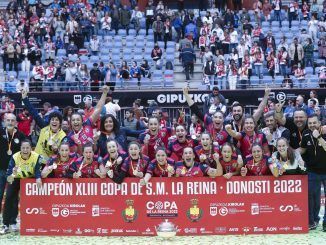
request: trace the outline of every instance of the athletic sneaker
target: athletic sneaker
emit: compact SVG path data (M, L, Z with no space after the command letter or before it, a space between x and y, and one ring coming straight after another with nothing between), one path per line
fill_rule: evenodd
M14 232L18 232L19 230L18 226L16 225L18 224L12 224L9 226L11 231Z
M3 235L9 233L9 227L5 225L3 225L0 229L0 235Z
M313 225L309 225L309 230L316 230L317 226L315 222Z

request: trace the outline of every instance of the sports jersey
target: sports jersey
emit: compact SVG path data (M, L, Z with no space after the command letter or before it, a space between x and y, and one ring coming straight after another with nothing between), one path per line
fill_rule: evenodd
M183 161L180 161L176 163L175 168L175 173L176 177L201 177L206 176L209 168L209 166L205 164L201 164L197 162L194 162L193 166L191 167L190 168L185 165Z
M137 160L133 160L129 157L126 158L121 167L121 171L125 172L126 173L126 177L135 177L133 171L136 170L139 172L142 172L145 176L146 171L150 161L148 157L143 155L142 158L141 158Z
M238 156L235 154L234 153L231 157L231 160L228 162L227 162L223 160L223 156L220 156L219 161L223 169L223 174L229 173L233 173L237 171L238 165L238 161L237 163Z
M167 152L168 156L169 156L176 161L180 161L182 158L184 148L189 147L193 148L198 143L189 137L187 137L185 141L186 142L180 143L177 138L173 140L168 143Z
M75 141L80 141L80 145L84 145L88 143L93 143L93 135L92 120L89 118L83 122L82 127L80 131L76 133L73 131L70 132L67 136L71 151L76 152L77 150L78 142ZM80 154L82 154L82 152L77 152Z
M171 128L164 128L159 130L158 134L154 136L149 133L149 130L147 130L143 133L139 135L139 139L142 145L143 143L144 145L144 140L147 134L151 135L150 136L149 142L148 145L148 153L147 153L150 160L153 160L155 157L155 152L157 147L161 146L167 148L168 142L168 138L171 136L172 130Z
M207 114L204 117L204 123L206 127L206 129L212 137L213 141L218 142L219 145L223 145L225 143L230 141L230 137L226 131L226 130L222 128L219 130L215 129L213 121L211 117Z
M73 176L73 173L80 171L81 173L80 179L81 178L99 178L99 177L95 172L96 169L100 169L99 168L102 163L99 163L99 161L97 157L94 157L92 163L90 164L83 164L84 158L85 157L81 157L74 161L73 161L71 165L70 164L69 172L68 176L71 177Z
M128 156L126 152L122 151L118 151L118 156L117 158L121 157L122 158L122 162L119 164L117 164L116 159L113 159L111 158L109 153L104 156L103 161L103 165L106 166L106 164L109 160L112 164L110 168L113 172L114 176L118 176L121 171L121 168L122 164L124 161Z
M202 161L201 164L206 164L209 166L213 168L216 168L216 163L213 157L214 153L216 153L220 154L220 151L218 147L214 146L210 149L212 150L204 150L202 145L199 145L194 148L195 156L195 160L196 162L200 162L200 155L204 154L205 156L206 154L206 159L203 163Z
M159 165L156 159L155 159L149 163L151 164L148 165L146 173L147 173L154 177L168 177L168 167L171 166L172 166L174 170L175 166L175 162L173 159L169 158L168 157L167 162L164 166Z
M61 128L57 133L53 133L50 128L50 126L45 126L47 127L42 128L40 132L40 134L35 150L35 152L43 156L46 160L54 154L50 140L51 139L53 144L56 144L58 147L62 142L66 141L66 134Z
M249 136L245 133L247 132L242 131L241 134L241 138L239 139L240 145L240 149L242 153L243 156L247 156L251 154L252 145L255 143L257 143L263 146L263 147L268 145L268 143L266 137L263 133L255 133L251 136Z
M47 166L51 166L55 163L57 167L54 169L52 171L48 176L48 177L59 178L63 178L67 177L67 174L69 170L70 166L73 162L77 160L78 156L76 153L73 153L69 154L69 159L65 162L60 161L60 156L58 155L56 155L48 159Z
M248 170L247 175L252 176L256 176L269 175L271 174L268 163L269 157L265 155L264 155L262 160L258 163L255 163L252 155L248 155L246 158L246 165L245 165L247 169Z
M41 178L41 170L40 172L41 165L40 160L41 156L37 153L33 151L32 151L28 159L26 160L22 159L21 154L21 152L19 152L15 153L10 161L9 166L7 172L7 176L8 176L12 175L14 167L18 168L17 169L17 173L14 178L19 178L19 179L35 177L36 178Z

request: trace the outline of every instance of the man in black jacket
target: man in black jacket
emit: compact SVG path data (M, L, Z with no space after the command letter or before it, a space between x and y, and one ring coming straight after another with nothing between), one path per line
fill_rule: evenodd
M193 48L192 49L188 43L187 45L186 43L185 48L184 47L181 51L179 58L182 62L185 69L186 79L188 82L190 79L190 72L193 77L194 68L194 64L196 61L196 56L195 52Z
M94 62L93 67L90 72L91 86L91 91L99 91L100 80L101 82L103 79L102 74L98 67L98 64Z

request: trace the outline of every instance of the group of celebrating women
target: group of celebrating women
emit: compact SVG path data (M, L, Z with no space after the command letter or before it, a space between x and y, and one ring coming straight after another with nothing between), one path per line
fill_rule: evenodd
M13 151L13 145L8 143L8 149L7 154L11 157L8 165L7 176L8 185L3 217L4 225L0 233L7 233L10 225L14 225L18 205L11 205L18 202L19 180L23 178L35 177L38 185L42 186L42 178L108 178L117 183L122 183L126 177L138 178L140 185L146 185L152 177L195 177L206 176L213 177L222 176L229 179L233 176L250 176L273 175L277 177L286 174L302 174L307 170L299 150L294 150L289 141L290 137L283 136L276 123L268 132L257 131L256 126L264 111L270 90L266 88L264 97L253 116L244 116L243 107L237 103L232 105L232 120L226 123L223 112L217 111L211 114L202 112L188 94L188 88L184 88L183 93L195 119L188 129L185 124L184 113L180 113L179 124L172 128L166 127L162 118L157 114L149 118L143 124L147 126L142 130L132 130L121 126L113 115L108 114L101 118L100 116L109 88L104 85L102 94L91 116L86 119L80 113L73 113L70 118L71 131L67 134L61 129L62 117L60 112L54 111L49 114L48 122L41 118L30 102L26 91L22 91L23 102L41 130L35 150L33 152L31 142L27 139L23 139L20 143L20 150ZM322 139L325 135L320 123L309 127L316 139ZM276 104L272 117L281 124L286 125L281 114L282 104ZM5 124L9 126L9 119L15 115L9 114L5 118ZM136 141L127 142L127 136L137 137ZM15 131L8 138L14 139ZM99 129L93 126L98 122ZM325 147L324 139L320 146ZM190 130L193 134L189 135Z

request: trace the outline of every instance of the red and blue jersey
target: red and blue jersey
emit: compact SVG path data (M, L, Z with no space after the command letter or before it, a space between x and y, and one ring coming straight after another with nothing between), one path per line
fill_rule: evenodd
M173 159L169 158L168 157L166 165L165 166L161 166L154 158L153 162L152 160L148 166L146 173L147 173L154 177L168 177L168 172L167 168L170 166L172 166L174 170L175 166L175 162Z
M167 152L168 156L169 156L176 161L181 161L182 159L183 152L184 148L189 147L193 148L198 144L192 139L187 137L185 141L186 142L181 143L176 139L174 139L168 143Z
M170 128L164 128L159 130L158 134L154 136L149 133L149 130L147 130L143 133L139 135L139 139L142 145L143 143L144 145L144 140L147 134L151 135L150 136L149 142L148 145L148 156L150 160L156 159L155 158L155 154L157 147L162 147L167 148L168 142L168 140L172 133L172 129Z
M245 133L247 132L242 131L241 134L241 138L239 139L240 145L240 149L243 156L247 156L251 154L252 146L255 143L257 143L263 146L263 147L268 146L268 142L265 135L262 133L255 133L251 136L249 136Z
M207 176L207 173L209 169L209 166L205 164L201 164L197 162L196 161L192 167L190 167L190 168L185 165L183 161L180 161L176 163L175 168L175 173L177 177L200 177Z
M83 164L84 158L85 157L81 157L76 160L72 162L69 169L70 173L79 172L80 170L81 174L80 178L99 178L99 177L95 172L95 170L99 169L99 168L102 163L99 163L99 161L97 157L95 157L93 158L93 162L90 164Z
M225 129L221 128L223 129L219 130L215 129L214 124L211 117L207 113L204 117L204 122L206 130L211 136L214 142L218 142L219 145L222 145L227 142L230 142L231 138Z
M70 155L69 153L69 157L68 161L64 162L60 161L60 156L58 155L52 156L52 157L48 159L47 166L51 166L54 164L58 165L57 166L57 168L52 170L51 174L47 177L59 178L63 178L67 177L67 174L72 163L73 162L77 160L78 156L76 153L71 153Z
M233 173L237 171L238 165L238 161L237 163L238 156L235 154L234 153L231 157L231 160L228 162L227 162L223 160L223 156L220 156L220 157L219 161L223 169L223 174L229 173Z
M121 167L121 171L125 172L126 173L126 177L135 177L133 171L136 170L139 172L141 172L145 175L148 166L150 161L148 157L143 155L141 159L134 160L130 158L132 157L127 157L124 161Z
M72 131L67 136L71 151L76 152L77 150L77 144L75 141L75 135L79 136L78 137L79 142L80 140L81 145L84 145L88 143L93 143L93 135L92 120L89 118L83 122L82 129L77 133L76 133ZM77 152L80 154L82 154L82 152Z
M255 163L252 155L248 155L246 158L246 165L245 165L247 169L248 170L247 175L251 176L255 176L270 175L271 173L269 167L269 157L265 155L264 155L262 160L258 163Z
M200 162L200 155L204 154L205 156L206 154L206 160L201 164L206 164L211 167L214 168L216 168L216 163L213 157L214 153L216 153L220 154L220 151L218 147L217 146L213 146L211 150L205 150L202 145L199 145L194 148L195 156L195 160L196 162Z
M116 159L113 159L111 158L109 153L104 156L103 161L103 162L104 167L109 160L112 164L113 165L109 168L114 171L113 172L114 176L118 176L121 170L122 162L123 164L124 160L128 157L128 154L125 152L121 150L121 152L119 149L118 153L118 157L117 158L121 157L122 159L122 160L121 164L117 164Z

